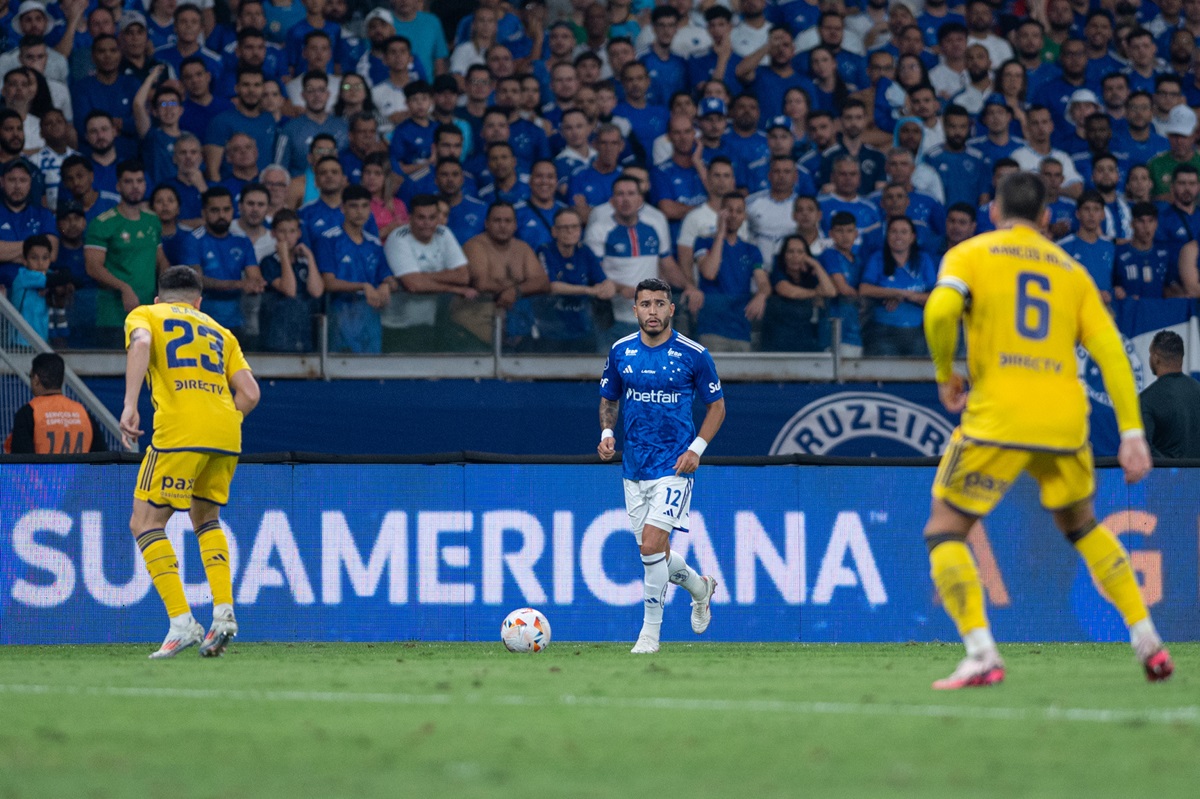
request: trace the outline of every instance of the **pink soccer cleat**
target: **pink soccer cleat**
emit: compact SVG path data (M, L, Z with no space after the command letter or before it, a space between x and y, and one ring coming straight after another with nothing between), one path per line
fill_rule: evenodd
M936 690L954 690L971 687L981 687L999 684L1004 680L1005 674L1004 662L995 651L979 656L968 656L961 661L955 671L948 677L934 682L931 687Z

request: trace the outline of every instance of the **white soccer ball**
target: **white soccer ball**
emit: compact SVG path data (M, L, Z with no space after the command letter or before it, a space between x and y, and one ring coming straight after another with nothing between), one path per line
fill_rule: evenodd
M501 641L510 652L519 653L534 653L542 651L549 645L551 638L551 629L547 617L538 610L526 607L515 610L504 619L501 628Z

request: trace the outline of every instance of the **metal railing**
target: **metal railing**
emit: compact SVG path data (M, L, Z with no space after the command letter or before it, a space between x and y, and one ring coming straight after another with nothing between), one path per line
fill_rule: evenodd
M6 297L0 294L0 442L10 433L14 414L31 399L30 372L33 359L37 354L54 352L47 342L41 338ZM100 424L109 449L115 451L126 450L121 437L118 420L95 396L69 364L65 368L63 393L84 405Z

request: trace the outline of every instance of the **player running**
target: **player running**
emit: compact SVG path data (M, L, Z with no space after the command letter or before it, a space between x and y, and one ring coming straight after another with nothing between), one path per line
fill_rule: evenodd
M219 657L239 630L234 615L228 543L219 521L220 507L226 504L241 445L241 422L259 401L259 389L235 337L200 310L202 289L199 275L188 266L174 266L162 273L155 304L136 307L125 320L127 355L126 390L120 427L127 444L133 445L141 435L137 403L143 380L149 383L155 412L153 438L140 468L135 489L131 529L170 618L170 629L160 648L149 658L168 658L197 643L201 656ZM214 601L212 625L207 635L190 611L179 573L177 557L164 530L175 511L189 511Z
M652 654L659 650L663 607L668 581L682 586L692 595L692 630L702 634L711 622L711 600L718 582L689 568L684 558L670 550L670 534L675 530L687 531L693 475L705 450L725 418L725 403L713 360L706 348L672 330L673 305L670 285L656 277L639 282L634 293L634 311L640 330L613 343L600 381L600 422L602 429L598 452L604 462L615 456L614 429L622 397L625 401L623 469L626 506L645 569L643 626L631 653ZM697 391L708 408L699 435L694 434L693 399Z
M998 230L968 240L946 253L937 284L925 308L925 331L935 366L940 399L949 411L964 414L943 456L934 482L931 515L924 532L936 587L966 646L967 656L950 676L933 684L935 690L999 684L1006 673L986 618L982 585L965 537L975 522L990 512L1023 470L1039 483L1042 504L1084 560L1096 584L1121 613L1130 632L1132 646L1150 681L1166 680L1173 672L1173 663L1152 622L1124 548L1110 530L1096 522L1093 500L1095 481L1088 432L1089 404L1076 372L1075 345L1082 344L1099 365L1114 406L1122 439L1117 457L1128 483L1138 483L1153 466L1142 427L1135 383L1122 341L1086 269L1038 232L1048 223L1045 185L1035 173L1016 173L1002 181L990 215ZM960 318L965 328L971 386L951 369Z

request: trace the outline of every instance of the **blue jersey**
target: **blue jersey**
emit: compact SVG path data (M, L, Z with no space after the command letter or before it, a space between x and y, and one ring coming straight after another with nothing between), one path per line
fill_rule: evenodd
M198 228L193 233L202 273L210 279L241 281L245 268L258 266L253 244L248 237L233 232L221 237L214 236L204 228ZM240 290L215 290L209 289L205 291L204 304L205 311L217 322L230 329L238 329L244 324L240 305L242 294Z
M1007 143L1002 145L994 143L988 136L984 135L967 140L967 146L981 153L989 165L988 177L989 183L989 189L987 193L991 194L990 187L991 174L990 167L1003 158L1011 157L1012 153L1026 145L1025 139L1010 135Z
M27 203L19 210L12 210L7 203L0 202L0 242L22 242L29 237L36 234L45 234L58 237L57 225L54 214L43 206ZM11 286L13 281L22 265L16 261L0 262L0 284Z
M551 242L539 247L537 254L551 281L574 285L595 286L608 279L593 252L585 246L577 246L571 256L564 256L555 243ZM594 329L592 313L592 297L585 295L573 295L559 294L551 297L555 313L553 320L539 320L539 327L544 337L553 340L570 340L590 336ZM528 235L522 235L522 239L529 242Z
M622 461L624 479L637 481L652 480L675 474L675 463L695 437L693 406L696 395L708 406L724 397L711 354L699 344L673 331L666 341L656 346L647 346L636 333L617 341L610 350L600 384L600 394L605 399L622 403L624 438Z
M330 206L319 198L299 208L298 213L306 243L312 246L324 232L333 227L340 227L344 221L344 214L340 205ZM365 226L366 232L378 236L378 226L373 217L369 217Z
M1099 290L1111 292L1113 285L1113 270L1115 259L1115 248L1112 242L1101 238L1092 243L1087 242L1075 235L1071 235L1057 242L1060 247L1086 268Z
M508 141L512 148L518 164L518 172L529 172L534 162L538 160L548 160L553 157L548 138L540 126L527 120L518 118L510 123L510 135Z
M611 197L613 184L621 172L619 167L607 173L600 173L593 164L575 173L568 183L567 198L572 204L576 195L582 195L587 205L595 207L609 201Z
M395 128L390 145L390 153L393 169L399 174L403 174L402 165L408 165L431 158L434 131L437 127L431 122L424 126L411 119L407 119Z
M945 206L949 207L959 202L964 202L973 207L978 206L980 194L990 194L992 189L992 173L981 152L967 146L962 152L953 152L939 146L932 149L925 157L925 162L939 173L945 192Z
M471 238L484 231L484 224L489 206L480 200L463 194L462 202L450 208L447 225L459 243L463 244Z
M1161 299L1166 286L1176 281L1177 277L1171 268L1168 249L1162 245L1152 244L1148 250L1137 249L1130 243L1116 246L1115 260L1114 285L1122 287L1130 297L1145 299Z
M751 193L769 188L767 177L771 156L765 133L756 130L747 137L732 131L723 138L721 146L733 161L735 174L736 186L745 188Z
M517 221L517 237L529 245L536 251L544 245L549 245L552 241L552 231L555 215L568 206L556 200L549 209L538 207L527 201L522 201L515 206Z
M166 257L170 265L186 265L196 267L200 265L200 258L198 244L191 229L177 226L175 232L169 236L164 234L160 240Z
M877 252L867 261L860 282L886 288L927 292L931 292L937 280L937 268L926 253L920 252L905 265L897 265L892 275L886 275L882 252ZM923 306L902 300L894 310L887 310L884 302L875 302L872 311L872 317L877 324L895 327L920 328L923 323Z
M1177 263L1179 252L1185 243L1200 238L1200 207L1189 213L1169 202L1158 202L1159 223L1155 238L1155 243L1168 249L1170 263Z
M616 106L613 112L614 116L625 118L630 124L633 138L637 141L648 158L653 151L653 145L656 138L667 131L669 116L669 110L663 106L648 104L643 108L639 109L623 101Z
M830 315L842 319L842 342L849 345L863 346L859 308L859 301L855 298L840 295L830 301ZM829 275L841 274L851 287L857 289L862 275L863 261L858 251L852 251L853 257L849 258L834 247L829 247L822 252L818 259Z
M698 335L713 334L743 341L751 341L751 324L745 315L745 308L751 299L755 272L763 267L761 251L757 246L738 237L732 244L726 239L723 246L719 270L714 281L700 276L697 287L705 294L705 302L698 315L696 331ZM694 252L697 263L714 247L714 238L699 238L695 241Z
M683 58L669 53L665 60L652 50L640 58L640 62L647 68L651 83L647 99L652 104L667 107L672 96L676 91L686 90L688 79L688 64Z
M377 288L392 273L387 264L379 238L367 231L363 230L361 243L355 243L340 225L327 230L317 239L313 254L322 273L332 273L340 280L355 283L367 283ZM340 292L331 295L331 303L350 302L357 299L358 295Z
M258 151L257 166L260 171L273 162L278 131L278 125L271 113L261 112L254 116L247 116L235 108L222 112L214 117L207 127L204 139L204 144L225 147L230 137L236 133L245 133L255 140Z

